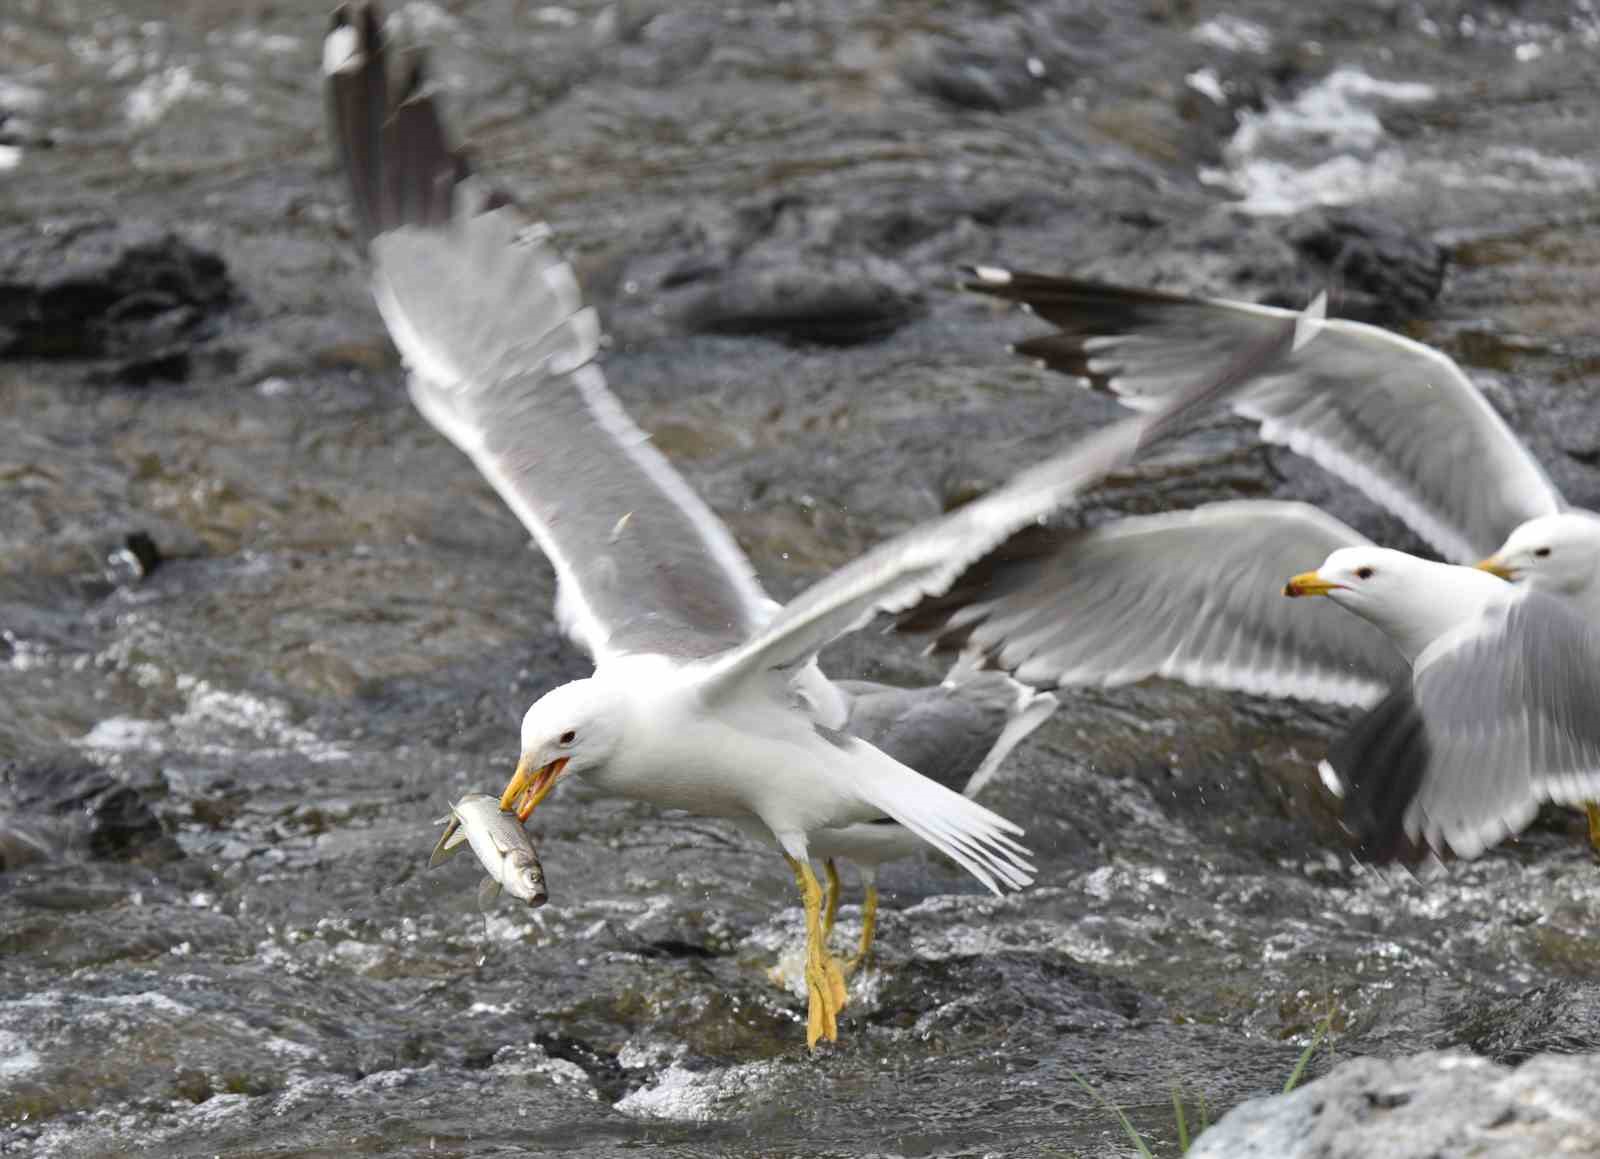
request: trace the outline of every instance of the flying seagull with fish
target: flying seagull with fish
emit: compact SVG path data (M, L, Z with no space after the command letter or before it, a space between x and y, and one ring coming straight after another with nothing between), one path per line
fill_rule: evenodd
M1113 424L952 513L891 538L780 606L765 594L734 538L621 408L596 362L600 327L546 229L483 181L449 143L418 54L400 79L390 76L377 10L340 8L323 46L329 117L369 257L377 306L409 370L409 392L420 413L469 456L535 539L556 573L558 620L595 663L594 674L544 693L522 718L519 761L500 802L524 821L562 780L575 776L602 792L702 815L757 819L784 853L801 893L807 932L808 1044L835 1037L846 988L821 934L821 889L808 861L812 833L886 816L954 860L992 891L1023 887L1034 877L1019 827L847 733L846 699L816 666L817 651L839 636L945 589L965 567L1018 529L1067 503L1202 406L1315 332L1315 323L1293 322L1150 413Z
M1600 516L1566 507L1542 470L1459 367L1441 352L1367 324L1330 318L1313 343L1270 366L1228 400L1234 412L1260 424L1262 437L1303 453L1391 508L1449 559L1466 563L1505 541L1479 568L1548 599L1514 602L1492 616L1474 602L1476 595L1508 593L1396 552L1380 573L1388 595L1371 601L1333 591L1335 602L1372 620L1371 628L1336 615L1299 616L1275 607L1274 570L1344 549L1378 550L1352 529L1305 505L1246 501L1121 523L1092 534L1034 529L993 556L988 601L964 608L944 625L946 647L971 639L998 664L1041 686L1120 682L1156 674L1208 686L1382 708L1361 723L1325 764L1349 799L1347 815L1369 850L1397 854L1411 841L1469 855L1523 826L1543 799L1582 805L1581 786L1597 787L1577 709L1587 683L1576 678L1586 632L1573 632L1566 651L1543 626L1560 619L1551 602L1590 625L1600 625ZM1058 329L1020 342L1016 351L1109 391L1136 408L1160 406L1184 375L1216 365L1230 346L1281 325L1288 310L979 266L966 288L1019 303ZM1427 650L1413 646L1422 621L1408 624L1390 584L1395 570L1462 595L1439 609L1478 626L1451 646L1433 650L1427 669L1396 670L1393 645L1414 662ZM1401 723L1433 722L1432 759L1389 735ZM995 593L1025 587L1047 572L1050 598L1037 591L1020 607ZM1465 669L1444 659L1469 656L1488 667L1452 701ZM1515 682L1538 673L1545 699L1520 700ZM1492 687L1505 698L1503 720L1481 698ZM1530 631L1530 652L1517 652L1506 632ZM1591 839L1600 849L1600 810L1588 803ZM1403 714L1388 697L1413 694L1417 705ZM1481 742L1475 748L1455 735L1468 721ZM1114 638L1127 645L1106 654L1093 645ZM1085 631L1084 608L1102 610Z

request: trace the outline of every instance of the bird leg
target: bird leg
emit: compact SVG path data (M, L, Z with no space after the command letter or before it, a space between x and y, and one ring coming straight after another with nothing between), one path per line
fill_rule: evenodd
M849 977L867 963L870 957L875 931L879 896L875 883L869 883L866 887L863 908L863 922L858 951L843 967L844 974Z
M823 932L825 941L831 938L835 923L840 900L841 885L835 861L831 857L825 861L826 892L823 913ZM1595 814L1591 813L1591 819Z
M1589 801L1585 806L1588 822L1588 830L1591 847L1597 855L1600 855L1600 803Z
M837 1014L845 1005L846 995L843 977L838 965L827 952L821 921L822 893L821 888L808 862L785 855L800 889L807 929L807 954L805 972L808 994L807 1045L814 1049L819 1038L837 1041Z

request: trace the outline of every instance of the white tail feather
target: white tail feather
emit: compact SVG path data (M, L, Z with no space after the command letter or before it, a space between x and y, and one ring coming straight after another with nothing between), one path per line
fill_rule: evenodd
M957 862L996 895L1004 893L1001 885L1019 889L1033 882L1035 871L1027 849L1013 838L1024 833L1020 827L972 801L920 775L865 742L857 740L852 743L852 759L849 763L851 791Z

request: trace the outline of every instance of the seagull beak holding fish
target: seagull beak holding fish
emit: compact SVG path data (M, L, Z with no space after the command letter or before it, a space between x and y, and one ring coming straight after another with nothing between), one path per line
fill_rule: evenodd
M1296 574L1286 584L1283 590L1283 595L1290 597L1324 596L1334 590L1344 588L1345 585L1323 579L1316 570Z
M500 808L515 812L519 821L524 822L551 791L571 758L561 757L533 769L533 755L525 753L520 759L512 777L500 799Z

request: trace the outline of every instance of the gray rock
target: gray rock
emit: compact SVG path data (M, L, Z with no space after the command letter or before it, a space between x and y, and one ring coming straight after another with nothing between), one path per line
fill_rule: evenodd
M1283 236L1297 251L1323 273L1337 295L1340 315L1393 326L1429 311L1443 288L1446 266L1445 252L1429 239L1418 235L1384 213L1366 209L1315 209L1294 217L1286 228Z
M843 345L882 336L909 321L918 312L920 296L910 277L893 262L869 256L835 259L795 256L789 260L759 260L742 264L690 304L684 314L684 325L692 331L735 334L746 333L767 334L793 340Z
M1477 1159L1542 1159L1553 1156L1600 1156L1600 1058L1540 1054L1513 1070L1472 1054L1426 1053L1392 1060L1362 1058L1345 1063L1325 1077L1287 1094L1251 1100L1229 1113L1195 1142L1188 1159L1435 1159L1469 1155Z
M1515 1064L1541 1053L1569 1054L1600 1053L1600 984L1564 980L1489 1002L1476 1009L1465 1011L1460 1029L1443 1045L1460 1046L1502 1062ZM1553 929L1544 931L1553 951L1559 951L1561 934Z
M183 856L140 790L94 767L67 762L20 762L0 767L0 872L34 862L78 858L159 864Z

